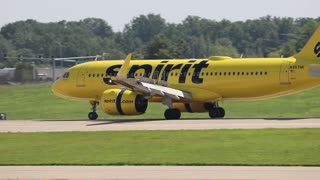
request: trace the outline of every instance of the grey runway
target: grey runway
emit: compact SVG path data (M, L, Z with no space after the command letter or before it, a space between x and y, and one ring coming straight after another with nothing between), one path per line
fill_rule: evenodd
M97 121L79 120L0 120L0 132L51 132L74 131L111 131L134 130L191 130L214 129L252 129L275 128L320 128L320 119L314 118L301 119L279 118L280 119L273 118L268 119L222 119L218 120L206 119L197 119L199 120L192 119L184 120L186 119L176 120L101 120Z
M306 179L311 180L316 179L320 179L320 167L264 167L260 166L256 167L252 166L0 166L0 179L130 179L157 179L162 180L173 179L201 179L205 180L208 179L249 180L253 179L258 180L262 179L277 180L289 179L291 180ZM285 118L281 119L233 119L213 120L209 119L191 120L109 120L102 121L72 120L0 120L0 132L48 132L71 131L110 131L133 130L173 130L190 129L194 130L205 129L251 129L274 128L320 128L320 119L313 118L303 119L292 119Z
M209 179L242 180L246 179L247 180L286 180L284 179L297 180L305 179L312 180L316 180L320 179L320 167L275 167L231 166L0 166L0 179L81 179L126 179L130 180L147 179L168 180L166 179L177 180L201 179L204 180Z

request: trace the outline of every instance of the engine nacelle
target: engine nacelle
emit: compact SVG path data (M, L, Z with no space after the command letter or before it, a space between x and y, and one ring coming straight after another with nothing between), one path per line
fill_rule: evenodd
M182 112L188 112L192 113L201 112L207 112L208 110L206 108L204 103L173 103L173 108L177 108L178 109Z
M137 93L129 90L121 89L110 89L105 91L104 90L101 101L101 106L104 112L111 115L139 115L145 113L146 110L148 105L148 100L143 97L143 95Z

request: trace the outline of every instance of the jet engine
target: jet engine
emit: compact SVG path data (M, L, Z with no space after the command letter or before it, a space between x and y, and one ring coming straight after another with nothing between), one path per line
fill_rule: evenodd
M173 103L173 108L176 108L180 110L180 112L188 112L192 113L197 112L206 112L208 111L207 108L206 108L204 103Z
M144 98L144 96L138 93L129 90L121 89L110 89L105 91L104 90L101 101L101 106L104 112L111 115L139 115L145 113L146 110L148 105L148 100Z

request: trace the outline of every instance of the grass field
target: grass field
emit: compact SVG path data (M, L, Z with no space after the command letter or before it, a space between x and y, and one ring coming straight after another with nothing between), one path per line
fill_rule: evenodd
M71 101L62 99L53 95L50 88L51 84L38 84L36 85L2 86L0 86L0 112L7 112L7 119L87 119L87 114L90 110L90 103ZM256 101L229 101L220 103L220 105L226 109L226 117L234 117L238 118L245 117L320 117L320 88L316 88L305 92L283 97L273 99ZM146 114L139 116L131 116L127 117L119 116L110 116L102 112L98 107L99 119L128 119L132 118L137 119L148 119L163 118L163 113L166 108L163 104L149 104L149 106ZM183 113L181 118L207 118L209 114L205 113Z
M108 132L70 132L48 133L0 133L0 165L115 165L289 165L320 166L320 129L261 129L259 130L217 130L195 131L136 131Z

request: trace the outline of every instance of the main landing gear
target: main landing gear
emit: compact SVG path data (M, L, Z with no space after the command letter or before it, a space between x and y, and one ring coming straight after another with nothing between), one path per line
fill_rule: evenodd
M161 100L163 104L168 106L169 107L164 113L165 118L169 120L174 119L180 119L181 115L181 113L179 109L175 108L173 108L172 103L172 99L169 97L165 97ZM220 108L218 102L213 102L215 103L205 103L204 106L207 111L208 111L210 118L214 119L219 118L223 118L225 115L225 111L221 106Z
M166 110L164 114L165 118L168 119L180 119L181 115L181 114L180 110L175 108L171 108L170 110L170 108Z
M99 103L95 101L91 101L90 103L92 106L92 112L89 112L88 114L88 118L91 120L96 120L98 118L98 114L96 112L96 105Z
M172 101L173 100L169 97L164 97L162 100L162 102L163 104L168 106L169 107L164 113L165 118L169 120L174 119L180 119L181 115L181 113L179 109L175 108L173 108Z
M218 102L214 102L216 103L209 104L205 104L205 105L208 110L210 118L214 119L219 118L223 118L225 115L225 110L221 107L219 107Z

